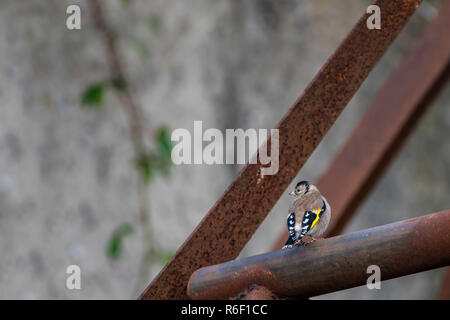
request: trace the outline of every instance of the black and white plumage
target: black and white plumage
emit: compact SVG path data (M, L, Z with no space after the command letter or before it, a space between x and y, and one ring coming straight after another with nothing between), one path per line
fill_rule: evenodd
M296 244L303 244L303 236L310 236L313 241L315 236L320 236L326 229L329 223L331 216L331 209L325 198L320 193L318 188L306 181L302 181L297 184L295 188L290 194L295 197L289 209L289 214L287 218L287 225L289 233L289 237L284 247L282 248L289 248Z

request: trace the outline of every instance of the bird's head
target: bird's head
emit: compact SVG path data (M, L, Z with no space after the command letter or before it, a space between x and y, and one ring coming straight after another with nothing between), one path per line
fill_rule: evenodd
M296 197L300 197L309 192L313 190L317 190L317 188L309 182L307 181L300 181L295 187L289 194L290 195Z

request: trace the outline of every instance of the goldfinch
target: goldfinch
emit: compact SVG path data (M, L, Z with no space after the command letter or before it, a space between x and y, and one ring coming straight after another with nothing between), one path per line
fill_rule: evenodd
M325 198L320 193L316 186L312 185L307 181L301 181L296 186L293 191L288 194L294 197L289 208L289 214L287 218L287 225L289 233L289 237L283 249L290 248L294 245L301 245L309 243L316 240L314 237L319 236L325 231L329 223L331 216L331 209ZM308 242L302 241L304 236L309 236L312 240Z

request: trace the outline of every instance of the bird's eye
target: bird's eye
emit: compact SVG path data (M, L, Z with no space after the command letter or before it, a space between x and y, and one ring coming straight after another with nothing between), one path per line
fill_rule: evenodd
M300 189L296 189L296 192L299 193L300 193Z

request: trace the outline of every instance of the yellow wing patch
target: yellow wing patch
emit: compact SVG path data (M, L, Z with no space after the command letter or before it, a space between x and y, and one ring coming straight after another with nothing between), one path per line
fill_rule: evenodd
M311 230L315 225L318 222L319 218L319 213L320 213L322 209L320 208L317 209L312 211L316 214L316 217L312 223L310 229Z

